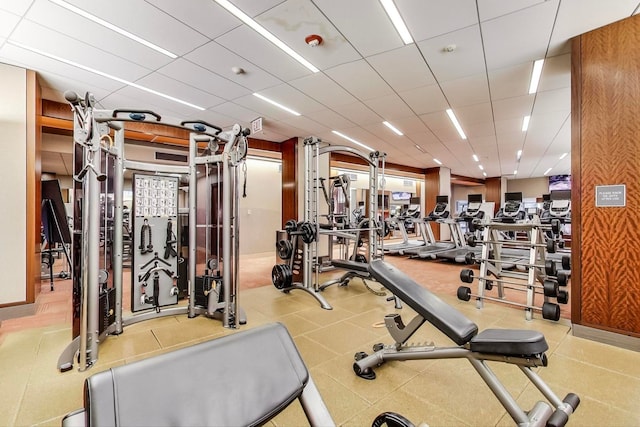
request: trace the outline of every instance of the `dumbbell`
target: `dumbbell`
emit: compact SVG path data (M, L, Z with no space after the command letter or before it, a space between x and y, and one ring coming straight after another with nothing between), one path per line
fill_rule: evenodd
M563 269L566 270L571 270L571 257L567 255L564 255L562 258L561 264Z
M535 284L531 285L524 283L515 282L499 278L492 279L484 278L477 278L484 281L484 288L487 290L492 290L494 281L503 284L503 287L518 291L526 291L526 288L530 286L536 289L541 289L544 296L547 297L557 298L558 303L565 304L568 302L568 292L564 290L559 290L559 283L555 280L545 279L542 285ZM470 269L463 269L460 273L460 280L464 283L472 283L474 279L474 272Z
M545 248L548 253L556 253L556 243L553 239L549 239L543 244L538 243L534 244L525 242L527 241L505 240L500 240L496 241L492 240L477 240L474 235L468 236L466 241L468 246L475 247L478 243L485 244L498 244L511 247L541 247Z
M560 319L560 308L558 304L547 302L543 303L542 307L529 306L529 305L492 297L478 296L472 293L470 288L465 286L460 286L457 291L457 298L463 301L469 301L473 297L501 303L504 303L524 308L527 310L536 311L540 311L544 319L556 321Z
M301 237L304 243L312 243L316 238L316 233L317 233L315 224L309 222L305 222L297 223L295 220L291 219L285 223L285 230L289 236L297 235Z

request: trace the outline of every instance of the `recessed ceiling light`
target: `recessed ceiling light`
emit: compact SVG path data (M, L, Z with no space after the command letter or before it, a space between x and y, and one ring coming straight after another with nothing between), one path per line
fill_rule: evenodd
M279 39L227 0L213 0L239 19L279 48L314 73L319 72L319 69L309 62Z
M542 174L546 176L550 171L551 173L552 168L548 168L544 173L545 174Z
M565 158L568 154L567 152L563 153L559 158L561 160Z
M479 165L478 166L480 170L484 170L483 166L481 164Z
M264 96L257 93L253 93L253 95L275 106L296 116L301 116L301 114L293 110L292 109L281 104Z
M529 129L528 128L530 120L530 116L528 115L523 118L522 131L525 132Z
M189 102L188 102L143 86L92 68L75 62L37 49L8 39L6 43L7 43L32 52L69 65L86 71L124 84L144 91L170 100L203 111L207 109Z
M334 130L331 132L343 138L372 152L375 151L370 147L346 135Z
M517 157L516 155L518 162L521 158L522 154L522 150L518 150L517 153Z
M478 156L476 154L472 154L474 155L472 156L474 161L478 162L479 160Z
M487 177L487 173L485 172L483 172L483 176L486 177Z
M543 66L544 59L539 59L534 62L534 65L530 85L529 90L529 94L536 93L538 86Z
M408 30L408 29L394 3L393 0L380 0L381 3L403 41L405 45L413 42L413 40Z
M517 175L518 171L516 170L515 169L513 175Z
M446 112L459 134L462 139L467 139L467 138L458 121L452 109L447 109Z
M177 55L140 37L133 34L92 14L71 4L70 4L63 0L48 0L55 4L81 16L133 40L167 56L173 59L177 58Z
M403 133L387 121L383 121L383 124L399 136L403 136Z
M434 158L433 161L439 165L443 165L441 164L443 163L436 158Z

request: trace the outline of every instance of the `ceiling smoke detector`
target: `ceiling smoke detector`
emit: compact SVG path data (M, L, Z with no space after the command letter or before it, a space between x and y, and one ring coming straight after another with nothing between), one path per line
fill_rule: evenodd
M321 44L322 44L323 40L321 36L314 34L305 37L305 43L312 47L315 47Z
M238 75L246 73L244 69L240 67L235 66L231 68L231 70L234 74Z
M451 44L446 46L442 49L443 51L444 52L452 52L456 50L457 46L455 44Z

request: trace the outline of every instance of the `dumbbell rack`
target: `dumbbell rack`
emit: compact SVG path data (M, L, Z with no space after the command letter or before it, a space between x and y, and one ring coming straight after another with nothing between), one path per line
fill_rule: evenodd
M544 227L539 222L523 223L503 223L489 222L484 225L479 274L477 281L476 305L478 309L483 308L484 300L495 301L522 307L525 311L526 320L532 320L534 311L540 311L543 318L551 320L559 320L560 314L560 306L549 300L556 297L559 302L566 302L567 296L566 291L559 291L555 265L553 261L547 259L546 254L548 246L545 242L543 232ZM508 300L504 288L526 292L526 303L522 303ZM527 239L516 240L503 238L509 232L515 232L515 235L527 235ZM497 290L497 297L488 296L484 294L493 288L495 283ZM523 255L527 254L528 258L517 259L518 257L512 249L520 250ZM545 298L541 305L536 305L536 295L541 295ZM507 269L513 266L524 268L524 272L517 269ZM462 299L461 294L465 292L458 289L458 297ZM464 269L460 277L463 279ZM510 250L507 256L505 250Z

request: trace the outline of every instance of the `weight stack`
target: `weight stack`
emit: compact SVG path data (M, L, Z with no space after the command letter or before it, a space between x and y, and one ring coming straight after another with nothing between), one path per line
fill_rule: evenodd
M195 302L196 306L199 306L204 308L208 308L208 294L210 290L216 287L216 282L222 283L222 276L202 275L204 276L196 276L195 285ZM222 285L217 290L220 294L219 300L222 299Z
M109 326L115 322L115 288L108 288L100 294L99 299L99 335L101 335Z

